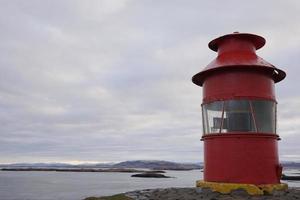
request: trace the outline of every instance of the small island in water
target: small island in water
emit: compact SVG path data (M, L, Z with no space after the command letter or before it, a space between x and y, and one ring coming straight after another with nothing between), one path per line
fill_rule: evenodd
M135 174L131 175L131 177L146 178L172 178L172 177L164 175L165 174L161 174L161 172L157 171L156 172L154 171L150 172L152 171L147 171L149 172L144 172L139 174Z

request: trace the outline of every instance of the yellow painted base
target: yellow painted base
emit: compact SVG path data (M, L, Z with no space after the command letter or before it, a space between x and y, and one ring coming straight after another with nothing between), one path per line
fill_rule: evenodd
M250 195L258 195L271 194L275 191L284 191L288 189L288 185L283 183L277 184L271 184L259 185L249 184L231 183L227 183L209 182L200 180L196 182L196 186L198 187L211 189L213 191L218 192L224 194L228 194L235 190L239 189L243 189L244 190Z

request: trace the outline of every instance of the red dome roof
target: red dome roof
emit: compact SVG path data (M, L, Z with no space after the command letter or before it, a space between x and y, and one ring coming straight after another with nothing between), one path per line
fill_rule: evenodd
M208 44L209 48L213 50L218 52L218 55L205 69L193 76L192 81L197 85L202 86L204 81L207 76L209 76L216 71L233 70L237 69L254 70L261 70L267 72L273 78L274 82L278 82L284 79L286 75L285 72L277 68L260 57L256 55L256 50L264 46L266 40L262 37L257 35L246 33L241 33L235 32L235 33L222 36L213 40Z

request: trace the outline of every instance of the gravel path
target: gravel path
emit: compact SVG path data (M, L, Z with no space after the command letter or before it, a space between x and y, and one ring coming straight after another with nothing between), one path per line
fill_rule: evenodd
M151 189L135 191L125 193L125 195L135 200L296 200L300 199L300 188L289 188L289 190L285 192L276 192L272 195L256 196L250 196L243 190L237 190L233 192L229 195L223 195L219 193L210 191L211 190L196 188L169 188L167 189Z

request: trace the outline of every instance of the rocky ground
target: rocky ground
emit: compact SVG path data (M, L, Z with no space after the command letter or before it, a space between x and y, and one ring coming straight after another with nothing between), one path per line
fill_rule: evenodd
M135 191L129 192L119 195L108 197L101 197L97 198L93 197L88 198L85 200L130 200L128 199L137 200L296 200L300 199L300 188L289 188L289 190L285 192L276 192L272 195L254 196L250 196L243 190L237 190L228 195L224 195L216 192L213 192L207 189L193 188L169 188L165 189L151 189Z

